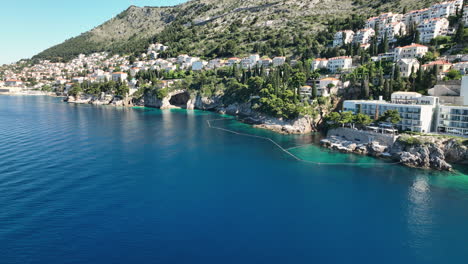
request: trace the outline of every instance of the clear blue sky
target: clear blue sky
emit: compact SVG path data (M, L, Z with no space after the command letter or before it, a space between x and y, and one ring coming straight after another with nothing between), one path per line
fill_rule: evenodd
M23 58L28 58L47 48L60 43L67 39L78 35L99 25L123 11L131 5L142 6L167 6L174 5L187 1L185 0L80 0L76 1L62 0L5 0L1 2L0 23L0 65L6 63L11 63Z

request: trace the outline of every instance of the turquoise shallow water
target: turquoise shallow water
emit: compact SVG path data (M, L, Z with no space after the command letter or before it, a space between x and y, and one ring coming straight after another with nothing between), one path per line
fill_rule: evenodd
M207 121L220 118L217 114L199 111L115 108L106 106L69 105L51 97L16 97L0 96L0 263L349 263L465 263L468 259L468 180L466 168L460 167L458 173L445 173L408 168L367 157L331 152L310 144L318 140L315 135L283 136L231 120L214 121L216 126L248 134L270 138L302 159L322 163L356 163L361 165L318 165L296 160L267 140L236 135L207 127Z

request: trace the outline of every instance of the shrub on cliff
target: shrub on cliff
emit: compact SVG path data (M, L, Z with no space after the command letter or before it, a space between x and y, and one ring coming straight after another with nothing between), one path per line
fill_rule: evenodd
M403 144L408 146L421 145L425 143L420 139L419 138L408 135L403 135L398 138L398 142L403 143Z
M160 88L162 89L158 89L154 91L154 95L160 100L161 100L167 96L168 94L168 89L166 88Z

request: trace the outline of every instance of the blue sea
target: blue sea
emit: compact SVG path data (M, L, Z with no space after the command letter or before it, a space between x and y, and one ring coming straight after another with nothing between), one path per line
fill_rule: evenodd
M454 174L407 168L376 159L327 151L316 146L318 135L285 136L253 128L230 118L210 122L214 126L243 134L235 134L208 126L207 121L222 118L219 114L199 111L149 109L67 104L54 97L0 96L0 263L217 263L447 263L468 263L468 169L460 166ZM297 157L310 162L299 161L265 138L270 138ZM266 137L249 137L244 134Z

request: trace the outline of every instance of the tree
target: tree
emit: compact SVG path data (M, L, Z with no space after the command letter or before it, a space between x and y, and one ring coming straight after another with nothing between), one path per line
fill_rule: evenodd
M463 44L464 42L464 25L463 21L459 23L457 30L454 37L454 41L458 44Z
M74 96L75 97L81 93L82 93L83 90L82 89L80 84L78 83L74 84L73 84L71 88L68 92L68 95Z
M358 113L358 114L354 116L354 122L360 126L362 126L360 127L366 126L372 123L373 121L369 116L361 113Z
M367 78L367 76L364 76L361 82L361 97L364 99L368 99L369 97L369 82Z
M462 74L460 73L461 72L455 69L451 69L453 70L448 71L445 78L443 79L448 80L460 80L462 78Z
M340 114L340 118L338 122L344 127L345 124L348 124L353 123L354 117L352 112L350 111L345 111L347 112L343 112Z
M313 81L312 84L312 88L311 95L312 99L315 99L317 96L317 89L315 81Z
M396 124L401 121L401 118L399 113L398 110L387 110L379 119L379 121L384 122L388 122L394 124Z
M335 125L339 124L341 117L340 113L336 112L331 112L331 113L327 115L328 116L324 119L326 119L327 123L334 125Z

